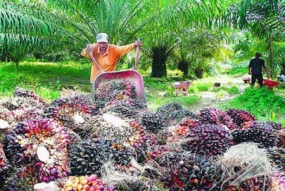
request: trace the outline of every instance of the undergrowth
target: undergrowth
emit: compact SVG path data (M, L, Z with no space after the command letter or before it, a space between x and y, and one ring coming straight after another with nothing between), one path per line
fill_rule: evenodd
M244 93L232 100L227 107L232 108L234 108L246 110L250 112L258 118L261 119L268 118L270 118L274 119L270 116L278 115L281 116L285 114L285 100L282 96L276 95L274 91L264 87L261 88L249 88L245 89Z

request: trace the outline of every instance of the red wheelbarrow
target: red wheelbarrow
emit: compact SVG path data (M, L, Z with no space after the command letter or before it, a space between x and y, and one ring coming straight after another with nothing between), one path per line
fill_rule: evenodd
M274 87L278 86L279 83L275 81L267 79L263 79L263 82L264 86L265 86L269 89L273 89Z
M193 82L187 81L179 81L181 82L177 82L170 84L175 88L175 92L176 96L180 93L181 93L186 96L187 94L188 96L188 90L190 86L192 83Z
M145 93L144 88L144 84L143 79L139 72L136 71L137 69L139 54L139 45L138 47L137 45L136 50L134 69L132 69L121 71L104 72L100 69L96 60L91 52L90 51L90 56L92 60L93 64L100 72L98 76L95 79L92 90L92 100L94 101L96 100L95 91L101 83L106 83L120 81L120 82L126 80L131 83L135 87L136 95L136 99L142 102L142 103L146 103Z

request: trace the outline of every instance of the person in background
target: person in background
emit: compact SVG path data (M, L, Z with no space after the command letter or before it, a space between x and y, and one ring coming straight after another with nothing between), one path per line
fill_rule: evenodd
M86 57L90 59L90 53L91 51L94 57L97 62L99 69L104 72L110 71L114 71L116 69L116 65L119 58L124 55L125 55L136 48L134 47L140 46L141 42L137 39L135 42L128 45L121 46L110 44L109 43L109 38L107 34L105 33L98 33L96 37L96 43L92 44L88 44L86 48L85 48L81 51L81 55ZM100 72L96 67L93 64L91 68L90 83L93 84L96 78Z
M266 74L269 79L269 75L267 67L265 65L265 61L261 58L261 53L257 52L255 54L255 58L251 59L248 68L248 74L252 75L251 76L251 87L253 88L256 81L256 78L261 88L263 85L263 80L262 67L266 73Z

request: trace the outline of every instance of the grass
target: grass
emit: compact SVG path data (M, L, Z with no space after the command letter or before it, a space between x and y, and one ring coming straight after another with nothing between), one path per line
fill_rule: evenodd
M73 62L53 63L33 62L22 62L18 67L13 63L2 63L0 66L0 80L1 78L0 87L0 97L11 96L14 90L17 86L21 87L25 89L32 90L41 97L46 100L53 100L59 97L62 88L69 88L74 87L82 90L83 91L90 91L91 89L89 81L89 76L90 64L79 63Z

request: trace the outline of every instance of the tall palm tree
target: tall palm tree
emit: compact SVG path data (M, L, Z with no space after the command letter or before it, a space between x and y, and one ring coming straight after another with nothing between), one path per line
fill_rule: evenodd
M237 26L242 29L248 29L256 38L263 39L263 43L266 50L265 56L267 55L266 59L270 70L271 76L275 77L277 75L278 65L275 61L275 43L284 37L285 25L285 17L284 13L285 9L285 2L281 0L261 0L253 1L248 0L242 1L236 6L232 6L229 10L227 17L234 26Z
M144 1L134 2L130 2L122 0L99 0L95 1L85 0L78 1L70 0L50 0L43 3L37 3L40 1L33 0L22 2L10 0L9 2L0 2L1 25L0 32L3 45L1 56L3 60L8 60L12 58L16 60L24 56L29 52L40 51L47 51L58 50L57 47L61 49L73 49L79 54L80 50L88 43L94 43L97 32L105 32L109 34L111 43L122 44L133 42L136 38L136 34L153 16L141 18L140 16L144 10ZM12 50L13 54L9 55Z
M62 26L64 25L61 20L58 19L58 17L48 10L43 7L42 6L39 10L38 5L33 4L8 2L0 2L0 48L0 57L1 61L13 61L18 63L21 58L27 54L31 54L38 51L47 51L58 50L58 46L59 47L63 46L63 44L68 43L66 36L66 31Z

